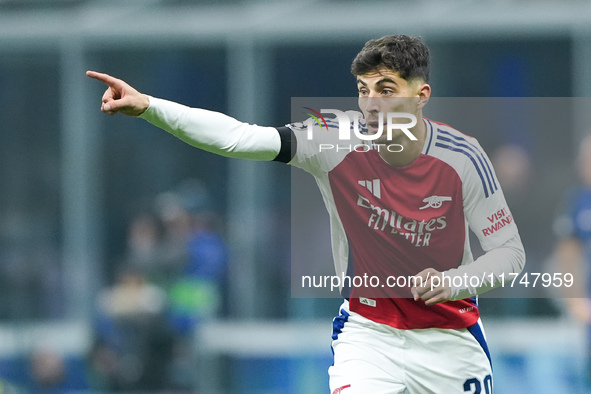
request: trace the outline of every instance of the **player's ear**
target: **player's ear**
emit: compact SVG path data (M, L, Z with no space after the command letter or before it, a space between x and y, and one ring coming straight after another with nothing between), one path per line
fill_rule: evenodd
M425 83L419 83L417 86L417 91L419 99L418 105L418 109L422 109L427 103L429 100L431 93L431 88L429 84Z

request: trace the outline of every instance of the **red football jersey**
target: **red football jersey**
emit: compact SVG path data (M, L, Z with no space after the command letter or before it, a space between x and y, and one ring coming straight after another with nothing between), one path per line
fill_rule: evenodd
M473 262L468 235L469 227L475 233L485 251L499 246L518 233L489 159L476 140L444 124L425 119L427 135L420 157L406 167L393 167L384 161L377 150L385 147L364 147L365 142L360 139L339 140L338 126L333 122L328 122L328 132L318 130L311 139L305 127L295 124L290 126L297 138L297 151L290 164L314 174L330 217L333 257L337 275L360 279L345 284L340 293L350 301L350 309L374 321L403 329L436 328L465 328L477 322L479 316L476 298L447 302L427 307L422 300L414 301L410 292L412 277L425 268L433 268L441 272ZM358 129L364 130L364 121L358 116L350 117L359 120Z

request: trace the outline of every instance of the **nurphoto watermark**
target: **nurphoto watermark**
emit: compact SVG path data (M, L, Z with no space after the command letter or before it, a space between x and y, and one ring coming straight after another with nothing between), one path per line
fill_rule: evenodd
M399 130L412 141L419 140L409 130L417 124L417 117L411 113L399 112L389 112L385 114L385 122L383 112L377 114L376 122L377 130L373 133L369 133L365 121L361 119L361 113L353 111L344 111L336 109L320 109L320 113L306 106L305 108L313 112L303 124L307 129L307 140L314 140L314 129L318 129L322 132L329 132L333 129L338 129L338 142L351 141L353 137L361 143L344 145L339 143L319 143L318 147L320 152L329 150L366 152L372 149L385 149L391 152L400 152L404 149L403 145L394 143L374 143L386 133L386 141L392 141L394 130ZM335 116L327 121L322 114L331 114ZM401 120L409 120L401 124Z
M317 152L331 151L344 152L368 152L372 150L395 152L402 152L407 145L402 139L412 142L419 140L413 133L413 129L418 123L417 115L404 111L404 105L397 101L398 109L383 110L370 113L362 114L356 101L343 98L317 99L305 98L292 99L292 124L301 131L305 132L305 138L316 143Z

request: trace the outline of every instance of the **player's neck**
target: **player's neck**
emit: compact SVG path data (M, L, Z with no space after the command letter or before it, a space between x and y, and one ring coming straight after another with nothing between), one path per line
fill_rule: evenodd
M418 139L416 141L412 140L405 136L397 141L393 141L392 144L395 144L397 149L380 149L379 153L383 160L392 166L397 167L403 167L412 164L421 154L426 139L427 129L425 122L421 115L416 117L419 119L416 126L410 129L411 133ZM399 150L401 146L403 150Z

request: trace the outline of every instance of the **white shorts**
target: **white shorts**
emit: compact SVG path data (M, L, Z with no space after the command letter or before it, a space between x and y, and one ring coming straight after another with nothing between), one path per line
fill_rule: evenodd
M480 321L472 327L461 329L427 329L405 330L374 322L348 310L348 301L341 306L341 314L333 321L333 342L334 364L329 369L331 394L426 394L431 393L444 394L465 393L480 394L492 394L492 369L487 347Z

